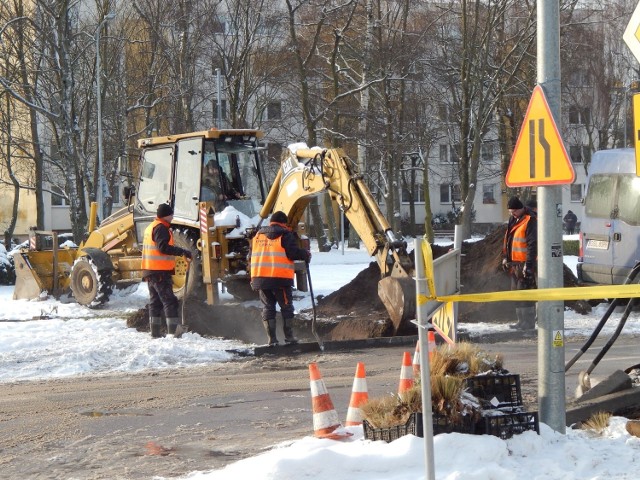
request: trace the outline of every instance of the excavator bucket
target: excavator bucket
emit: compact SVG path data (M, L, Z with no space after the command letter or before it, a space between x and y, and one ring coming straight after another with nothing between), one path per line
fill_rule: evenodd
M410 277L397 277L389 276L380 280L378 284L378 294L388 313L393 324L395 334L409 321L416 318L416 287L415 280Z

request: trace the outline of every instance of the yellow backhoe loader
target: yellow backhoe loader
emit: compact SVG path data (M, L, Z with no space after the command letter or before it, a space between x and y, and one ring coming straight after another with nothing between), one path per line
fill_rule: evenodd
M141 151L139 183L128 205L102 221L96 229L90 224L86 240L77 247L58 247L55 241L52 249L40 249L36 230L30 248L15 253L16 277L14 298L36 298L46 293L57 295L70 292L79 304L97 308L107 302L114 287L127 286L141 281L141 243L144 230L153 221L158 204L168 203L174 207L173 231L176 245L192 251L194 259L189 269L182 258L178 258L174 278L174 290L180 299L186 295L214 305L219 301L219 283L234 297L243 300L256 298L249 284L249 260L251 240L262 222L274 211L281 210L288 214L290 226L296 230L306 207L313 197L326 193L337 203L359 235L370 254L376 258L381 272L378 292L397 330L405 320L415 318L415 289L411 256L407 255L405 242L396 237L352 161L339 149L288 149L275 180L271 183L265 175L263 150L259 143L262 132L255 130L210 130L138 140ZM296 266L299 290L306 291L306 265L302 262Z

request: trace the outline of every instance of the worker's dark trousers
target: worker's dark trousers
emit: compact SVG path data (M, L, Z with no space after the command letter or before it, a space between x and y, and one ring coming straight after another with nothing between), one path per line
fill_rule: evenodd
M289 343L297 343L292 331L292 322L295 312L293 304L293 290L291 286L286 287L279 287L271 289L260 289L258 294L263 305L262 314L262 319L268 334L268 343L277 343L276 334L276 304L280 307L281 314L283 319L283 329L285 336L285 341Z
M160 317L163 311L166 319L178 317L178 311L179 301L173 292L172 281L170 272L159 272L146 277L150 296L149 311L149 317Z

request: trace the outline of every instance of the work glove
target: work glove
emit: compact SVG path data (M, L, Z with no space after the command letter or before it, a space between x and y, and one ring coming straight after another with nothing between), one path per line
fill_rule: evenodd
M192 260L193 256L191 252L188 250L183 250L183 256L189 260L189 261Z
M522 274L523 274L523 278L530 278L532 274L532 270L531 266L527 266L527 264L526 263L523 267Z
M502 268L505 272L509 270L508 260L505 258L503 258L502 263Z

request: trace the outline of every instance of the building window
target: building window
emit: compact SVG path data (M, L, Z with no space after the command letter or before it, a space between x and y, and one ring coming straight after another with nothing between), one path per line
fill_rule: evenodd
M483 143L481 147L481 158L483 163L492 163L494 160L495 143L491 142L492 143Z
M588 87L592 86L592 77L589 71L585 70L576 70L569 75L569 85L575 87Z
M460 185L444 184L440 184L440 203L445 204L455 202L460 202L461 200Z
M457 153L459 146L443 145L439 145L439 151L440 163L456 163L460 160Z
M582 108L575 106L571 106L569 109L569 124L576 125L582 125L586 126L590 124L590 109L586 107Z
M267 106L267 120L278 120L282 118L282 103L279 101L270 101Z
M68 206L65 194L63 190L57 186L53 185L51 188L51 206Z
M453 114L452 116L451 110L449 105L443 104L438 105L438 116L439 120L446 124L455 123L455 118Z
M586 163L586 164L590 163L591 155L591 151L588 146L582 145L571 145L569 148L569 154L572 162L575 163Z
M483 204L496 204L495 196L496 184L484 184L483 187Z
M571 184L570 187L570 201L573 202L581 202L583 197L583 184Z
M413 199L414 203L424 203L424 189L423 184L419 183L415 183L413 191ZM403 187L402 192L402 203L409 203L411 201L408 188Z

